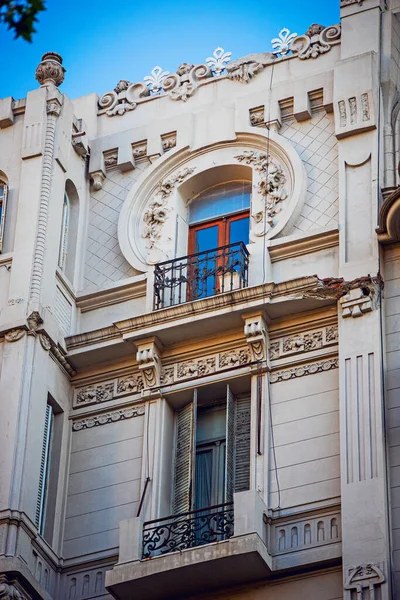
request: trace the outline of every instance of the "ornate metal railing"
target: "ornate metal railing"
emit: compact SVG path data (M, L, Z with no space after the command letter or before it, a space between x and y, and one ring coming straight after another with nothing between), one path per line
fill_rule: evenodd
M246 287L248 283L248 271L249 253L243 241L210 250L206 252L202 252L160 263L155 267L154 292L154 310L181 304L190 301Z
M148 558L172 552L191 548L206 544L220 541L230 538L234 532L234 518L233 503L227 503L203 509L196 510L151 521L145 522L143 526L142 551L142 558Z

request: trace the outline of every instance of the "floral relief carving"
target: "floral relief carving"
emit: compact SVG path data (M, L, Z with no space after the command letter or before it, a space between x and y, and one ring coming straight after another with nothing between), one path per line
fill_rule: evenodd
M263 199L264 205L264 209L252 215L256 224L261 224L261 228L256 228L255 235L263 235L267 232L267 228L273 227L275 217L281 210L280 203L286 199L288 195L285 187L286 181L286 177L281 166L274 161L267 153L248 150L235 157L239 162L254 166L260 175L258 186L258 190Z
M316 24L312 24L305 34L297 36L291 41L290 46L291 50L298 55L300 59L316 58L321 54L328 52L332 48L332 43L340 39L341 33L341 28L340 24L327 27Z
M36 70L35 76L40 85L45 85L48 83L52 83L56 86L61 85L64 80L65 69L62 65L62 57L58 54L54 52L47 52L42 56L42 60L39 64Z
M213 73L217 76L221 75L221 73L225 70L227 62L229 63L232 53L230 52L226 52L222 47L217 47L214 51L212 57L208 57L206 60L207 65L208 65Z
M219 355L219 367L222 368L240 366L244 365L250 362L250 352L247 348L245 349L233 350Z
M174 381L174 367L168 367L163 369L162 368L160 380L161 384L162 385L168 385L173 383Z
M130 393L139 393L143 390L144 386L143 378L139 376L130 375L130 376L123 378L118 379L117 386L117 394Z
M207 375L211 373L215 372L216 366L216 361L215 357L207 357L209 358L200 359L196 361L188 361L183 363L179 363L177 369L177 378L179 379L191 377L197 377Z
M319 349L331 345L336 344L338 340L338 330L337 325L310 332L296 334L275 340L270 344L269 351L271 359L277 359L285 356Z
M209 66L201 64L196 66L188 63L183 63L178 68L176 73L166 76L163 80L163 88L172 100L181 100L185 102L191 97L196 90L198 86L199 81L212 77L212 73Z
M144 405L137 407L123 409L105 414L97 415L73 422L72 431L77 431L107 424L139 416L144 415L145 411Z
M272 39L271 42L273 49L273 54L277 55L286 56L290 51L290 42L297 37L297 33L291 33L288 28L284 28L279 32L278 37Z
M142 237L146 239L146 249L151 250L157 247L157 242L161 239L162 233L162 227L166 221L170 208L168 205L168 198L177 184L181 182L196 169L194 167L188 167L163 180L159 185L156 197L150 203L145 211L143 216L144 226Z
M251 54L231 62L226 68L228 78L243 83L249 83L257 74L263 70L265 66L272 63L275 59L275 54L268 52L256 54Z
M97 402L102 402L113 399L114 383L112 382L95 386L89 386L82 389L78 391L76 398L76 404L87 404Z
M270 376L270 382L275 383L313 374L320 372L338 368L339 364L338 358L337 358L316 362L310 364L297 366L289 369L285 369L278 371L273 371Z

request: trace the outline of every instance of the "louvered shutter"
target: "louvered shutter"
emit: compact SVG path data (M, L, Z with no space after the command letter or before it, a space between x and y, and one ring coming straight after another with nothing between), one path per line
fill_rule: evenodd
M4 240L5 220L6 213L7 201L8 186L4 184L0 184L0 253L2 252L3 240Z
M230 389L229 385L227 385L226 419L226 450L225 461L226 459L225 468L225 502L233 502L233 494L235 487L235 403L235 398Z
M50 405L46 405L45 422L41 458L39 482L35 522L41 533L42 533L44 521L45 506L46 492L49 468L49 464L52 426L53 422L53 412Z
M236 450L235 459L235 492L239 492L249 490L250 484L250 428L251 406L251 401L250 397L236 398L235 441Z
M176 421L177 425L174 484L174 503L173 510L174 514L186 512L191 510L194 496L194 488L195 444L196 418L197 408L197 392L195 389L194 394L193 401L178 411Z

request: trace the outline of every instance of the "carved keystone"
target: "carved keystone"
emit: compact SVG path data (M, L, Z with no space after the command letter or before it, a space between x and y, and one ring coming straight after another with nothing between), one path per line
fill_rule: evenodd
M136 357L140 371L142 372L144 381L144 389L147 389L160 386L161 367L160 348L156 338L152 337L141 341L137 343L137 353Z
M246 340L250 347L252 357L252 361L265 361L267 357L266 325L263 316L260 314L244 317L244 333Z
M371 295L368 295L365 293L363 288L356 288L351 290L344 296L340 299L340 303L342 307L342 314L343 318L352 317L354 318L362 316L365 313L372 311L373 307Z

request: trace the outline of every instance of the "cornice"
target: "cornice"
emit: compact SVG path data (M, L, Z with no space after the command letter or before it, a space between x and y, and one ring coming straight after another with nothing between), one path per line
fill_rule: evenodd
M107 306L145 296L146 292L146 287L147 275L145 274L133 278L127 283L103 290L95 291L83 295L76 298L76 306L81 309L82 313Z
M339 246L339 230L337 228L329 230L321 230L314 234L310 235L309 233L293 236L286 238L279 238L270 242L269 252L272 263L280 261L299 257L304 255Z

